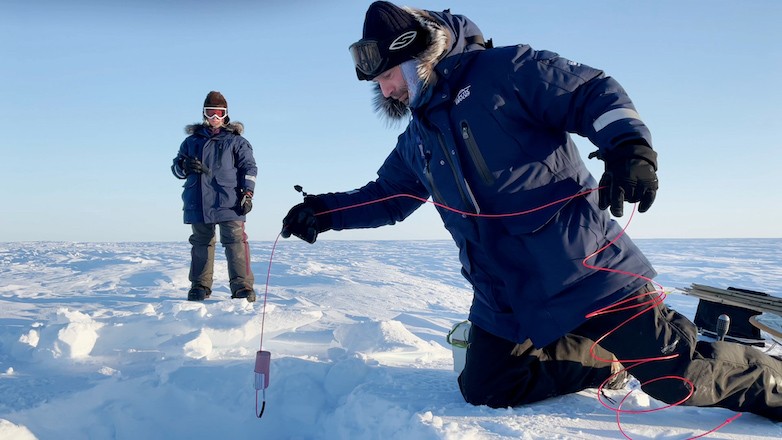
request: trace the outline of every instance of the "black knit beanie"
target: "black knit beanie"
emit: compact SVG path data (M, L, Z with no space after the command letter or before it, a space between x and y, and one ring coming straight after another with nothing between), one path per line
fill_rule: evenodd
M366 13L364 24L362 41L377 41L382 62L379 67L369 74L357 70L357 74L360 80L370 80L384 71L412 59L423 51L428 45L428 32L412 14L401 8L387 1L376 1L370 5Z

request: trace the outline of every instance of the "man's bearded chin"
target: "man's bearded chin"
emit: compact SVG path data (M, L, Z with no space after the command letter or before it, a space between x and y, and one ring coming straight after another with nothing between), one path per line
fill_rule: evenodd
M391 98L407 106L409 105L409 89L406 83L404 89L400 90L395 96L391 96Z

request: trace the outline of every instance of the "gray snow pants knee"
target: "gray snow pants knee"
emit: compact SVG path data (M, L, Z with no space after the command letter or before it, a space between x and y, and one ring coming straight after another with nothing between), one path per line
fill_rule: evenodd
M215 224L192 224L192 234L189 240L192 246L191 253L191 265L189 277L192 286L203 286L211 289L213 280L215 249L215 227L219 224L220 241L224 248L227 262L230 289L232 293L245 288L253 288L254 276L251 270L249 248L244 228L244 222L238 221L231 221Z

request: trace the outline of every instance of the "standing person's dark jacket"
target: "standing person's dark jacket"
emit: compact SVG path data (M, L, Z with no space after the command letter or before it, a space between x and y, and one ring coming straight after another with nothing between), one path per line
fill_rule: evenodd
M191 134L182 143L172 166L172 171L175 176L185 180L182 198L184 202L184 224L200 223L213 224L228 221L245 220L245 216L240 214L241 190L248 190L254 192L257 173L257 167L253 157L251 144L241 135L245 127L240 122L230 122L218 132L214 135L206 124L194 124L186 126L186 133ZM205 168L205 172L186 174L182 167L182 160L187 157L193 157L199 159Z

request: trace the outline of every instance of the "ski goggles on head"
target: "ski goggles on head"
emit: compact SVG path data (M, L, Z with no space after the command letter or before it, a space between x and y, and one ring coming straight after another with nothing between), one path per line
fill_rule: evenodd
M386 61L381 54L379 47L378 42L373 40L361 40L348 47L350 52L356 69L367 78L360 79L371 79L377 76L384 71Z
M204 107L203 112L204 117L208 119L216 119L220 120L225 118L227 114L227 109L223 107Z

